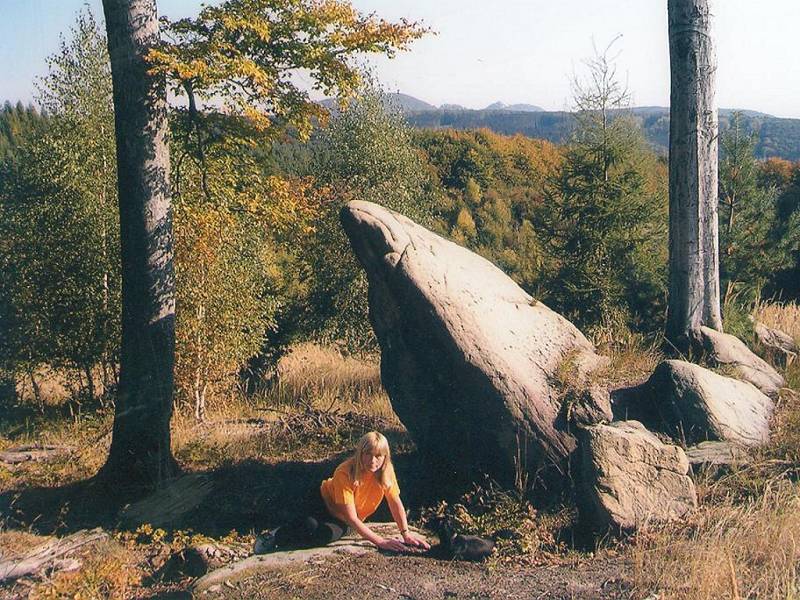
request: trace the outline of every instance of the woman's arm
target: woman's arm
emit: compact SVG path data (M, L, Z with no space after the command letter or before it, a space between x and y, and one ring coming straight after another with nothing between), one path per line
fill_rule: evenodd
M392 539L386 539L379 536L368 527L358 516L354 505L349 504L337 505L337 512L334 516L343 520L357 531L363 538L372 543L380 549L385 550L400 552L407 550L406 546L400 540Z
M399 529L405 543L409 545L419 547L426 550L431 548L426 541L409 530L405 509L399 494L395 496L387 496L386 499L393 517Z

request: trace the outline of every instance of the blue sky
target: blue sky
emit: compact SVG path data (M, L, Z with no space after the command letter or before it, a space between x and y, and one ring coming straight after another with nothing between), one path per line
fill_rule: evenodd
M392 19L403 17L421 20L438 32L414 44L412 50L392 60L373 60L375 71L388 90L408 93L433 104L456 103L477 109L499 100L508 103L526 102L555 110L570 108L569 80L573 72L581 73L582 59L592 54L593 41L601 47L620 34L617 44L619 73L626 79L637 105L667 105L669 94L666 0L495 0L491 4L483 0L352 0L358 9ZM719 61L718 96L720 106L759 110L780 116L800 117L800 36L796 35L800 17L800 0L717 0L714 7ZM34 78L45 71L45 57L57 48L59 32L67 31L77 11L88 3L99 17L101 0L0 0L3 17L0 21L0 99L32 99ZM197 13L199 0L158 0L159 12L175 18Z

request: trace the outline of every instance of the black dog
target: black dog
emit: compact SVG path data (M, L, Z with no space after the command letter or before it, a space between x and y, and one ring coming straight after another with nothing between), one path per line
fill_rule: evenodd
M455 533L451 522L445 518L438 517L431 520L427 525L436 533L440 540L439 544L432 547L426 555L436 558L451 560L460 560L478 562L490 556L494 548L494 541L479 536L459 534Z

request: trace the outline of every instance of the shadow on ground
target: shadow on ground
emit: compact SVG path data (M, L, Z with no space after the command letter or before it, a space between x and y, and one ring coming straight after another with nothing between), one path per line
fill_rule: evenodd
M167 530L187 529L213 537L224 535L233 530L243 533L275 527L302 512L305 500L336 467L349 454L343 453L321 461L289 461L273 463L247 460L204 473L211 481L211 489L197 507L162 527ZM7 529L21 529L44 535L64 535L83 528L102 527L108 529L133 528L136 524L124 523L119 516L131 499L107 488L93 478L61 487L34 487L0 493L0 525ZM395 457L395 465L405 506L411 510L434 503L441 499L457 498L468 486L467 482L459 485L438 465L432 465L413 451ZM390 520L391 516L384 503L372 520Z

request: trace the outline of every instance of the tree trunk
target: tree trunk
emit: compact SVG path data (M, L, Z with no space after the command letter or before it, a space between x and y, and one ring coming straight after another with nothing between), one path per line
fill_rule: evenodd
M103 0L112 72L115 115L122 270L122 333L119 382L111 447L107 461L100 473L101 479L137 487L154 487L175 474L177 468L171 453L169 426L173 402L175 306L171 209L169 194L169 158L167 144L168 125L165 81L148 73L147 52L160 40L155 0Z
M718 221L718 121L715 94L716 59L711 32L710 0L668 0L671 79L670 159L669 188L670 203L669 246L670 257L669 296L666 337L681 350L687 349L702 325L722 330L719 291Z

